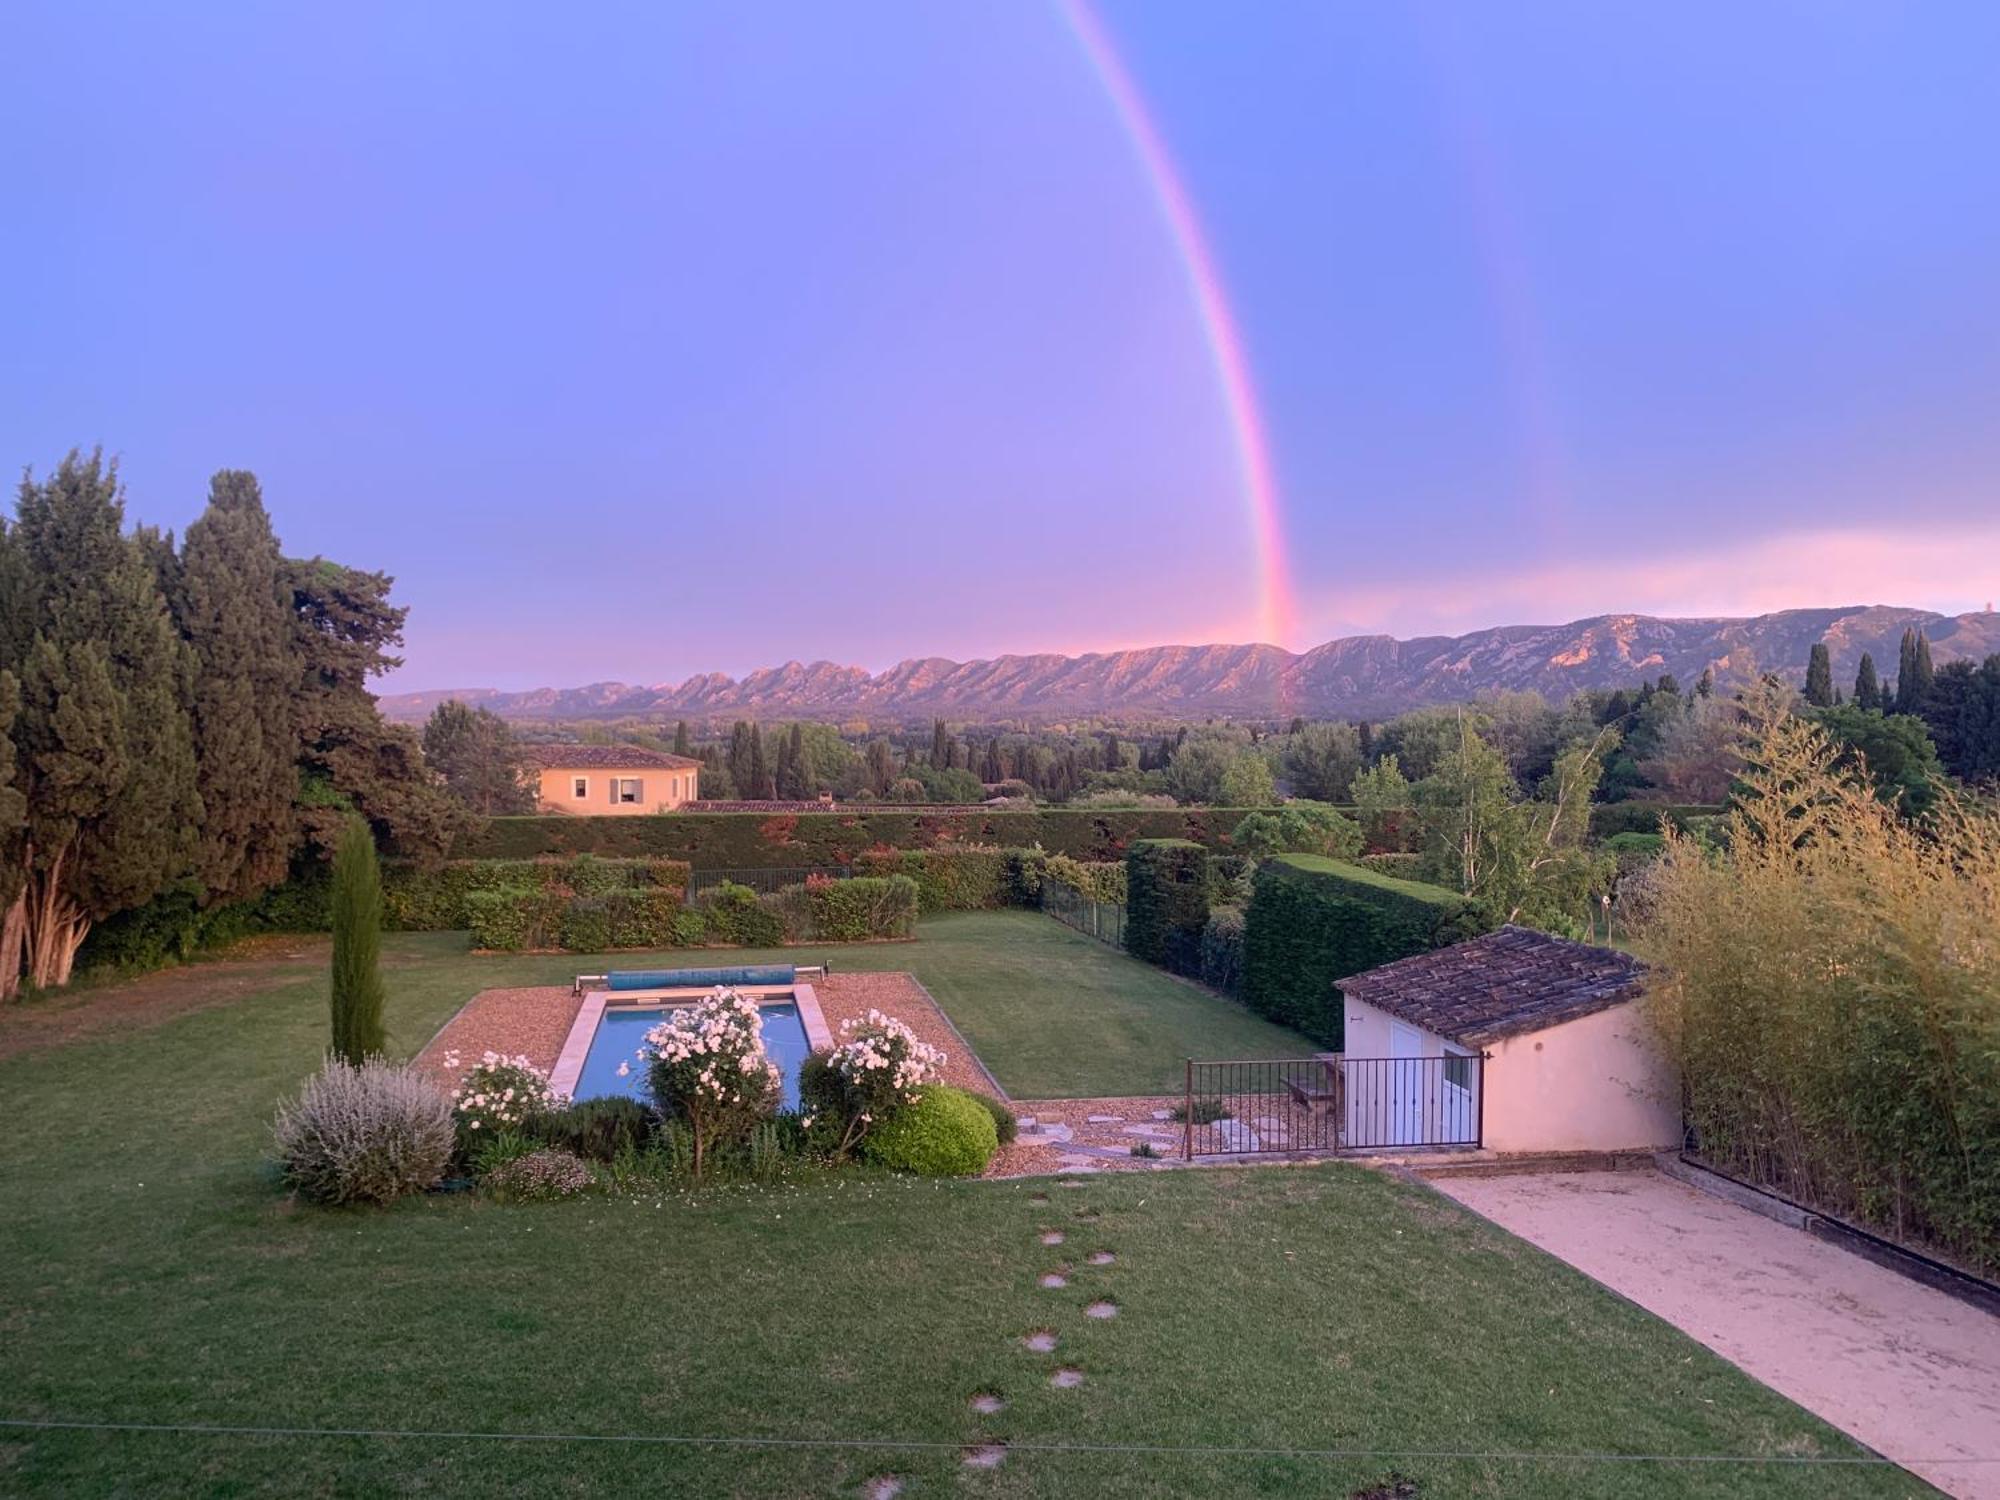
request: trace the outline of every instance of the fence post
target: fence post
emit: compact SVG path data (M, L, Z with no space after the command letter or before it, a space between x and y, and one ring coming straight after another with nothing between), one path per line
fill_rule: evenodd
M1183 1156L1184 1161L1192 1162L1192 1133L1194 1126L1192 1102L1192 1076L1193 1062L1191 1058L1185 1060L1184 1110L1184 1133Z

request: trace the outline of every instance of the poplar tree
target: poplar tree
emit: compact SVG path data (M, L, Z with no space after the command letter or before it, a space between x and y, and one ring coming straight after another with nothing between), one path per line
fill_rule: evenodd
M213 476L207 509L189 528L171 583L170 599L196 662L192 707L197 786L204 810L193 870L209 903L243 900L283 880L296 842L301 660L294 646L291 615L281 581L282 556L253 474L225 469Z
M1879 710L1882 706L1882 695L1872 654L1865 652L1861 656L1854 685L1853 696L1855 706L1865 711Z
M1814 707L1823 708L1833 707L1834 695L1829 651L1825 643L1813 643L1810 652L1804 690L1805 700Z
M373 835L365 818L351 812L345 819L333 863L332 908L333 947L330 984L332 1051L355 1066L384 1050L386 1042L383 1025L384 993L379 967L382 898L379 867Z
M27 972L37 987L67 983L77 950L96 920L143 904L192 871L201 816L189 706L194 658L175 628L154 567L139 543L123 534L123 496L114 465L72 451L45 482L23 478L15 532L26 598L15 606L17 627L32 632L18 671L22 705L13 736L28 817L19 859Z

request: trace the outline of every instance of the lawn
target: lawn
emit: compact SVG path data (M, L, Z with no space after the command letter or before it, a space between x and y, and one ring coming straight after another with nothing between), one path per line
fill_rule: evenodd
M289 1435L0 1431L0 1494L272 1493L841 1495L886 1471L908 1476L912 1495L1348 1494L1399 1469L1427 1495L1891 1496L1930 1492L1886 1467L1421 1457L1421 1453L1855 1456L1853 1445L1658 1321L1424 1190L1352 1166L1177 1172L1082 1180L943 1184L849 1178L808 1186L509 1208L444 1196L381 1212L321 1212L289 1204L261 1161L271 1103L313 1064L325 1036L321 975L307 959L189 968L170 982L234 991L227 1003L143 1025L142 985L98 996L134 1004L133 1026L1 1060L0 1417L307 1430ZM946 975L978 993L1044 964L1037 926L969 919L938 924L937 951L978 949L986 932L1021 958L917 957L929 946L867 950L876 966L913 966L968 1029ZM427 936L389 944L396 1045L413 1050L465 996L469 959ZM958 1446L991 1435L1015 1445L998 1471L961 1474ZM556 977L576 960L489 960L492 984ZM981 1049L1036 1030L988 997ZM774 1446L587 1442L581 1434L774 1440ZM1055 1354L1030 1353L1018 1340L1038 1327L1058 1331ZM991 1418L966 1405L982 1389L1009 1402ZM1084 1372L1072 1391L1046 1383L1058 1363ZM1119 1304L1109 1322L1081 1315L1099 1295ZM1052 1019L1078 999L1059 985L1046 996ZM1038 1274L1071 1266L1069 1286L1043 1290ZM448 1434L562 1434L520 1443ZM1135 1043L1119 1066L1156 1067ZM1370 1456L1284 1456L1304 1447Z

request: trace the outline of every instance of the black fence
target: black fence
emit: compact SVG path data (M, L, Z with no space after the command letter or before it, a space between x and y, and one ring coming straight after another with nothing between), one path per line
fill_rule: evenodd
M1427 1147L1476 1148L1482 1139L1481 1094L1483 1060L1477 1055L1360 1059L1328 1054L1313 1058L1188 1062L1182 1108L1185 1157L1296 1152L1385 1151Z
M1121 949L1124 945L1126 908L1124 904L1095 900L1063 882L1044 877L1041 894L1043 911L1072 929Z

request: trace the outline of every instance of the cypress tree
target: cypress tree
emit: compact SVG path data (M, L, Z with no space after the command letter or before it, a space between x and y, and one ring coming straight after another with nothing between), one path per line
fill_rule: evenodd
M1906 711L1913 714L1921 714L1934 686L1935 678L1929 638L1918 632L1916 644L1915 669L1910 705Z
M998 737L987 740L985 747L982 780L989 785L997 783L1005 779L1004 766L1001 757Z
M1696 693L1698 697L1707 698L1713 695L1715 680L1713 667L1705 667L1696 685Z
M811 797L815 790L812 760L806 743L802 723L793 722L786 737L785 754L790 763L791 783L789 790L781 789L781 796L802 800Z
M1816 708L1833 707L1833 686L1829 650L1824 642L1812 644L1810 652L1804 691L1805 700Z
M751 789L747 794L750 798L764 800L772 799L775 794L774 782L767 759L760 726L753 720L750 726L749 751L749 772Z
M939 718L934 720L930 765L939 770L949 769L951 762L951 739L943 719Z
M1882 695L1872 654L1865 652L1861 656L1854 685L1853 698L1855 706L1865 711L1879 710L1882 706Z
M681 719L677 724L673 744L673 754L684 757L692 757L689 723Z
M18 989L21 973L26 914L22 896L21 835L25 827L26 799L16 787L16 752L11 734L20 706L19 684L9 671L0 670L0 1004L12 998ZM0 548L6 545L5 533L0 533Z
M1900 639L1897 684L1894 710L1900 713L1913 712L1916 701L1915 685L1918 673L1916 662L1918 632L1912 627L1906 627Z
M188 528L171 597L197 664L192 705L197 787L204 807L194 870L210 902L243 900L279 882L285 876L295 844L299 698L302 664L293 649L292 623L280 582L281 554L252 473L224 470L213 476L207 510Z
M123 496L114 465L72 452L45 483L23 479L14 534L25 598L9 602L15 626L33 632L18 671L22 707L13 736L28 819L21 864L27 970L38 987L67 983L77 949L96 920L143 904L191 873L201 816L189 706L194 660L170 616L148 545L123 534Z
M333 865L331 898L333 939L331 978L332 1051L353 1065L384 1051L386 1040L383 1028L384 991L378 967L382 901L379 869L373 835L365 818L351 812L344 823Z
M727 760L727 765L737 798L753 798L757 795L752 778L751 740L752 730L748 722L739 720L733 724Z

